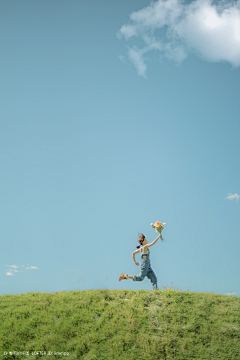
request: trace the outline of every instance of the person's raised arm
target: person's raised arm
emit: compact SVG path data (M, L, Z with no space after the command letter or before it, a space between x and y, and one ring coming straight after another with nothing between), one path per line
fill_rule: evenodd
M152 243L145 245L145 246L149 247L155 244L157 241L161 236L161 234L159 234L159 235Z

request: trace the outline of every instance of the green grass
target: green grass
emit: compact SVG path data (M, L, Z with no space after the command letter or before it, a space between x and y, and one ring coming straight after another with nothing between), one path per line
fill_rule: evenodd
M182 292L166 288L166 290L145 291L113 290L100 290L76 291L49 293L30 293L18 295L0 295L0 358L5 359L79 359L98 360L127 359L132 360L145 359L177 359L181 360L194 359L208 360L225 359L233 360L240 359L240 298L206 293ZM29 351L29 355L3 354L10 351L20 352ZM69 354L56 355L53 352L64 352ZM52 355L44 355L44 352L52 351ZM37 355L37 351L43 351Z

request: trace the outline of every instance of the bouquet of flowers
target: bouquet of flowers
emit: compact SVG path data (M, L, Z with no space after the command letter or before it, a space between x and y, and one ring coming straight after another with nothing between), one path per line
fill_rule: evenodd
M160 237L162 242L163 242L163 238L161 234L161 232L166 224L167 223L162 223L158 221L156 221L155 224L151 223L151 225L156 231L156 232L160 233L161 236Z

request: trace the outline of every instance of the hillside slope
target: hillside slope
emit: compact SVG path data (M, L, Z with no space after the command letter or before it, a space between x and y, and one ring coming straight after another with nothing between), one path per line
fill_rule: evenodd
M156 360L165 359L197 359L206 360L219 359L240 360L240 298L206 293L183 292L167 289L152 291L104 290L74 291L50 293L30 293L18 295L6 295L0 296L0 356L4 359L84 359L110 360L115 359L152 359Z

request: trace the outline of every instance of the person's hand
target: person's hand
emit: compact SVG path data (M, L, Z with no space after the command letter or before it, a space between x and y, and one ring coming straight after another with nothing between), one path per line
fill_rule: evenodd
M135 262L135 265L139 265L139 263Z

